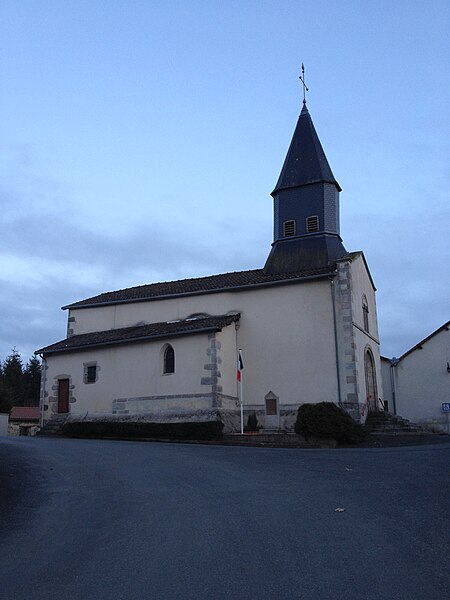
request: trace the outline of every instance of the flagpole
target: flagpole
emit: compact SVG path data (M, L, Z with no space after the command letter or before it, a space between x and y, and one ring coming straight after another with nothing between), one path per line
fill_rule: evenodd
M240 388L240 403L241 423L241 434L243 434L244 430L244 424L243 405L243 386L242 375L241 373Z
M243 379L242 374L243 368L242 353L242 349L238 350L237 370L237 374L239 386L238 388L240 408L241 432L242 435L244 432L244 424L243 401Z

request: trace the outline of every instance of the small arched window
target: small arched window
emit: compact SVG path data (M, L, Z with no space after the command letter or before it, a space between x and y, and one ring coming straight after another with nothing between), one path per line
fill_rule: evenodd
M368 333L369 333L369 311L367 299L365 295L363 295L362 302L363 319L364 331Z
M171 345L167 345L164 351L163 362L163 374L170 374L175 372L175 355L173 347Z

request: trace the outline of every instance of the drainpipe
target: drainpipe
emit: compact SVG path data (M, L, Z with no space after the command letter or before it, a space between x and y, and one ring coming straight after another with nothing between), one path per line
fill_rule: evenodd
M39 408L40 406L39 417L39 425L41 429L43 428L44 414L45 393L46 381L46 360L43 355L39 354L41 358L42 362L41 367L41 375L40 398L40 403Z
M398 364L400 359L393 357L390 361L390 376L391 390L393 403L393 407L394 415L398 414L397 413L396 407L396 403L395 384L394 369Z
M341 389L340 377L339 356L338 344L337 327L337 322L335 302L335 292L334 279L330 279L333 314L334 335L335 347L336 369L337 376L338 394L338 401L340 406L342 404Z

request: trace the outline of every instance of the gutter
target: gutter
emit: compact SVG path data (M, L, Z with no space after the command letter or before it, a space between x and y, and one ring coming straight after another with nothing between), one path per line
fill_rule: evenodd
M74 352L86 350L93 348L103 347L113 345L132 343L136 343L149 340L155 340L169 338L177 336L190 335L218 332L224 328L216 327L201 328L203 329L192 330L167 334L162 334L154 336L143 336L135 338L120 340L114 340L89 344L84 344L79 346L67 347L46 351L43 349L36 352L43 357L48 355L66 352Z
M337 323L335 301L335 292L334 279L330 278L331 291L333 314L334 336L335 348L336 370L337 375L338 397L338 401L340 406L342 403L342 399L340 379L339 354L338 346L337 327Z
M39 355L42 361L41 368L41 379L40 392L39 415L39 426L42 430L44 423L44 410L45 398L46 376L46 370L47 372L46 364L46 360L43 354L40 354L36 351L35 354Z
M394 368L396 368L400 361L400 359L393 357L390 361L390 376L391 390L393 403L393 407L394 415L398 414L397 413L396 406L395 380L394 373Z

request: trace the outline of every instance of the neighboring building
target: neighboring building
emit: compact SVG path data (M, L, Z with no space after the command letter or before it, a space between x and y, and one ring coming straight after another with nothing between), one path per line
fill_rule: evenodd
M384 398L388 403L388 410L418 424L433 430L449 433L449 414L442 411L442 403L450 403L450 320L398 358L389 359L384 357L381 358Z
M236 370L238 351L241 347L245 367L243 373L243 395L246 415L255 410L259 423L268 428L292 429L298 405L308 402L332 401L340 404L356 419L365 420L368 407L377 410L382 390L375 290L363 253L345 251L339 232L339 185L333 175L307 109L304 104L279 179L272 194L274 201L274 240L265 266L260 269L141 286L105 293L64 307L68 312L67 338L37 351L43 358L43 370L41 402L44 421L55 423L64 419L119 418L166 421L221 419L229 432L239 429L239 403Z
M9 416L9 420L8 435L19 435L34 436L39 428L39 419L40 411L39 407L28 407L16 406L11 408Z

